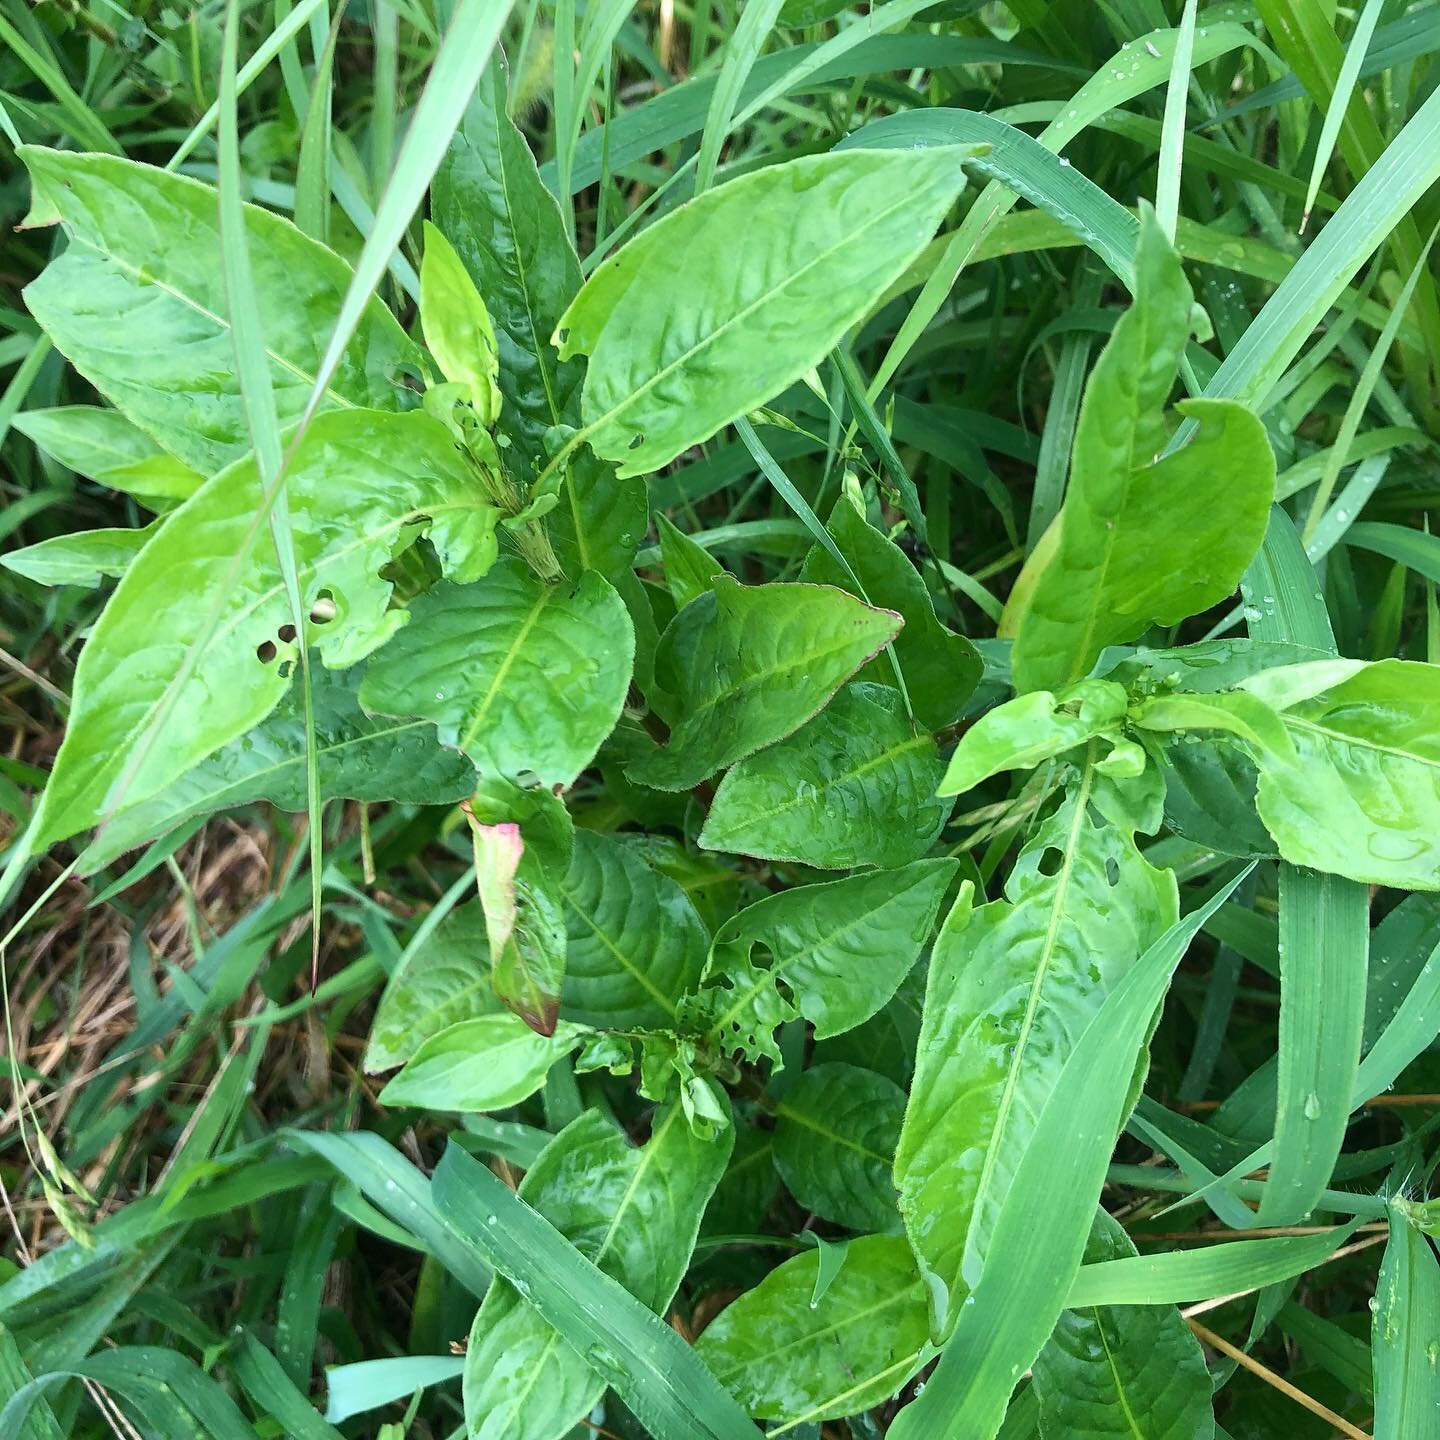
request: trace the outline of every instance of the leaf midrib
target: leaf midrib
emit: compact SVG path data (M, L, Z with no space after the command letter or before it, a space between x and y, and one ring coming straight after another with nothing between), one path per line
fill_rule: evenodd
M1388 745L1370 739L1331 729L1317 722L1303 719L1289 712L1283 712L1280 717L1286 726L1310 732L1338 744L1357 747L1422 765L1428 768L1440 770L1440 761L1411 751Z
M488 689L479 699L473 715L458 743L460 749L468 754L479 730L501 690L510 671L544 610L554 596L557 587L546 587L540 592L520 625L495 672Z
M677 1006L649 977L632 962L628 954L618 947L613 939L578 902L574 892L563 880L558 887L571 913L577 916L588 926L595 937L610 953L673 1018L677 1012Z

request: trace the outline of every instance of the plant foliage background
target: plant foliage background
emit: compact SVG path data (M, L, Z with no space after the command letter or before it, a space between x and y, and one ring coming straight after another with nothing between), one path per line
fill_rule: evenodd
M696 0L402 0L172 6L0 1L0 438L4 438L0 802L7 1081L0 1163L7 1236L0 1272L0 1436L754 1438L1440 1436L1440 1270L1431 1240L1440 996L1440 544L1431 533L1439 423L1440 7L1428 0L1009 0Z

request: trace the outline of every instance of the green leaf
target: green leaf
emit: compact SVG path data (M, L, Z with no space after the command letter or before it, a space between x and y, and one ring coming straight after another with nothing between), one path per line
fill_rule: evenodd
M497 51L437 172L432 189L432 216L471 276L493 320L500 360L497 382L504 399L502 427L519 449L521 464L532 468L545 453L544 435L554 425L578 418L578 389L585 370L582 362L561 363L548 339L581 284L580 270L554 198L541 182L527 142L507 116L505 64Z
M1015 635L1013 666L1018 690L1054 689L1085 677L1106 645L1132 640L1153 622L1175 623L1222 600L1234 590L1263 537L1274 488L1275 464L1263 425L1236 402L1191 400L1176 408L1199 424L1199 434L1189 445L1161 458L1170 436L1164 410L1190 330L1191 292L1179 259L1150 216L1141 228L1135 303L1120 320L1093 370L1081 405L1067 496L1056 520L1034 550L1015 586L1002 631Z
M623 1286L589 1260L579 1249L482 1165L451 1144L437 1168L433 1183L434 1202L452 1230L527 1296L530 1304L620 1395L647 1428L672 1440L755 1440L759 1433L677 1333ZM694 1187L697 1223L705 1196L703 1175ZM686 1181L705 1163L702 1159L679 1178ZM726 1142L723 1138L713 1148L724 1161Z
M999 1430L1012 1392L1051 1334L1080 1265L1114 1143L1135 1094L1137 1058L1145 1064L1144 1047L1172 975L1192 938L1248 872L1243 872L1205 903L1163 932L1129 968L1081 1030L1033 1130L1000 1208L980 1282L959 1308L956 1328L923 1392L890 1427L890 1440L917 1440L940 1432L991 1438Z
M600 265L561 318L557 331L562 359L583 351L591 357L582 392L583 433L598 454L619 464L621 475L648 474L786 388L819 362L851 326L863 318L924 245L964 185L964 147L942 147L915 152L855 152L810 156L761 169L704 194L656 223Z
M425 1040L380 1093L380 1104L421 1107L429 1110L494 1111L518 1104L539 1089L554 1062L577 1045L581 1031L565 1022L559 1023L551 1035L541 1035L517 1015L508 1012L479 1015L456 1023Z
M793 861L824 869L901 866L929 851L948 818L950 805L933 797L943 769L933 737L908 722L900 694L888 686L856 682L844 687L823 711L788 738L736 763L720 782L698 842L714 850Z
M477 900L457 908L445 917L423 945L414 948L391 977L374 1015L364 1061L366 1073L380 1073L405 1062L429 1039L459 1022L498 1012L501 1007L491 984L484 912Z
M1210 1376L1198 1341L1172 1306L1098 1306L1063 1311L1049 1342L1034 1363L1034 1387L1039 1398L1040 1434L1073 1440L1103 1440L1124 1433L1156 1440L1209 1440L1214 1431ZM1084 1258L1087 1265L1110 1262L1137 1254L1121 1226L1102 1210L1096 1215Z
M1374 1440L1435 1440L1440 1434L1440 1369L1435 1358L1440 1352L1440 1269L1429 1241L1393 1206L1389 1216L1390 1232L1376 1290L1372 1334L1375 1401Z
M902 622L893 612L875 609L832 587L786 583L746 587L722 575L712 590L685 607L662 635L655 662L657 683L673 700L664 716L672 726L668 746L631 764L627 773L638 783L665 790L689 789L723 767L789 735L814 716L841 684L897 634Z
M624 1029L674 1026L679 999L697 983L708 953L709 935L687 894L672 878L653 869L633 849L613 839L586 831L577 833L573 858L559 890L569 937L563 1011L569 1018L602 1028Z
M901 1211L921 1264L952 1292L974 1285L987 1255L996 1219L1035 1133L1036 1125L1083 1030L1148 946L1173 922L1178 909L1174 875L1148 865L1125 830L1092 813L1097 777L1090 759L1022 850L1005 883L1006 897L972 911L966 890L944 924L932 955L914 1079L894 1166Z
M561 361L549 339L581 283L580 268L553 194L543 185L527 143L508 117L504 63L498 50L437 173L432 190L432 214L476 284L494 323L500 360L497 382L504 401L499 428L512 441L505 458L526 478L543 468L550 449L546 434L556 425L579 425L583 360ZM565 572L573 578L592 568L614 580L628 566L648 523L645 485L619 479L612 467L587 454L572 456L558 508L550 515L552 542Z
M854 594L858 580L869 603L893 610L902 616L905 625L893 644L917 721L935 731L954 723L980 678L980 659L969 640L950 631L936 619L931 598L922 578L900 548L871 526L849 498L842 495L831 512L826 528L850 566L854 579L819 545L808 553L801 572L802 580L833 585ZM895 683L889 660L876 658L861 673L860 678L885 684Z
M1364 1028L1369 942L1369 894L1366 888L1329 875L1282 863L1278 880L1281 1001L1279 1024L1274 1154L1257 1220L1264 1225L1293 1225L1308 1216L1327 1186L1345 1141Z
M865 1021L889 1000L916 960L929 935L944 894L958 866L954 859L922 859L900 869L868 873L823 884L792 888L764 898L732 918L717 932L706 972L706 982L723 982L699 993L709 1032L718 1040L733 1045L757 1003L773 1009L778 981L793 998L799 1013L812 1022L818 1039L838 1034ZM763 963L756 966L753 953L759 946Z
M468 754L482 772L513 779L531 776L544 785L568 787L591 761L618 718L630 680L634 651L633 630L622 600L600 575L588 572L577 586L541 583L518 558L500 561L481 584L464 587L440 584L413 602L411 626L371 662L360 694L365 708L393 715L421 715L435 722L443 742Z
M711 590L716 577L725 573L724 566L703 547L675 527L663 513L657 513L655 518L666 584L678 610Z
M899 1219L890 1171L905 1107L905 1093L892 1080L854 1066L831 1062L808 1068L784 1093L775 1108L774 1160L783 1181L800 1205L820 1217L859 1232L899 1230Z
M60 350L124 415L192 469L209 476L251 448L232 353L220 253L216 192L198 181L111 156L65 153L26 146L20 152L30 172L39 222L62 221L71 244L25 292L27 306ZM351 274L346 262L278 216L249 205L243 211L255 282L250 297L269 350L276 407L282 427L300 418ZM402 370L419 366L420 353L377 299L368 303L323 398L326 406L396 409Z
M428 723L369 717L359 706L360 667L339 673L316 666L312 672L319 783L326 798L348 798L366 803L443 804L462 800L476 785L473 767L465 758L441 747ZM268 717L182 775L151 799L118 812L81 856L80 871L87 874L109 863L125 850L174 830L190 818L263 800L292 813L306 810L305 742L302 697L292 688Z
M1286 860L1360 881L1407 889L1440 890L1440 667L1393 659L1356 669L1354 662L1336 662L1342 669L1319 671L1312 665L1292 666L1245 681L1245 688L1281 710L1280 718L1294 746L1294 758L1253 751L1261 772L1257 800L1260 815ZM1320 682L1335 679L1312 694L1311 674Z
M1005 771L1031 768L1102 734L1118 735L1129 701L1123 687L1108 680L1081 681L1056 694L1042 690L1020 695L981 716L962 736L937 790L944 795L962 794L994 775Z
M924 1360L928 1347L928 1300L908 1244L900 1237L877 1235L850 1240L840 1272L818 1301L812 1301L820 1260L813 1251L790 1258L721 1312L696 1341L697 1354L753 1417L796 1425L858 1414L897 1393Z
M1324 1263L1354 1232L1362 1220L1358 1218L1350 1224L1335 1227L1318 1234L1212 1244L1197 1249L1139 1256L1126 1249L1122 1258L1089 1257L1076 1276L1067 1300L1070 1309L1118 1306L1154 1306L1212 1299L1286 1280Z
M167 518L121 580L83 650L76 674L69 728L44 796L38 843L54 842L155 795L194 765L265 718L289 690L290 607L273 549L255 544L262 489L252 457L245 457L212 479ZM302 600L312 616L306 639L330 668L351 667L397 631L407 613L387 608L392 586L377 573L427 519L430 538L447 570L461 581L478 578L493 559L495 511L483 503L443 427L423 415L351 411L319 416L294 448L288 468L288 490ZM312 609L322 598L334 605L333 618ZM343 486L343 509L337 514L337 488Z
M72 585L94 588L106 578L122 576L136 555L154 534L154 526L133 528L106 528L57 536L0 556L0 564L37 583L47 586Z
M728 1162L731 1140L696 1140L677 1105L658 1114L650 1141L636 1149L599 1110L586 1111L551 1142L520 1185L520 1198L533 1207L603 1272L617 1281L651 1311L662 1311L670 1302L687 1267L705 1207ZM603 1393L607 1379L511 1286L500 1280L491 1290L475 1318L467 1350L464 1386L466 1421L472 1434L530 1440L558 1440L583 1419Z
M117 411L87 406L69 406L26 411L14 417L13 426L59 463L106 486L134 494L146 500L184 500L200 486L203 477L162 450L154 441Z
M498 384L499 361L495 333L484 302L455 251L441 231L427 221L424 225L424 247L420 272L420 320L425 342L446 380L462 385L467 399L486 428L494 427L503 400Z

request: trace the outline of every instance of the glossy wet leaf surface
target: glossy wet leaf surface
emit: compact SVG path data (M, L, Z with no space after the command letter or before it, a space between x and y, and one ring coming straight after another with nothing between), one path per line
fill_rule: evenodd
M840 1273L818 1301L812 1301L819 1261L813 1252L795 1256L776 1268L760 1284L722 1311L701 1336L697 1349L708 1365L755 1417L783 1421L815 1421L855 1412L898 1391L920 1363L928 1338L928 1301L911 1252L899 1236L862 1236L849 1242Z

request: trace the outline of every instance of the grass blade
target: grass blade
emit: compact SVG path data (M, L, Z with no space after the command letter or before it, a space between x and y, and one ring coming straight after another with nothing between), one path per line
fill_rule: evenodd
M1368 0L1356 23L1325 115L1308 185L1299 230L1302 235L1305 231L1326 169L1333 155L1341 124L1348 108L1377 24L1386 0Z
M1186 0L1181 22L1178 28L1171 72L1168 80L1158 161L1155 209L1157 218L1167 238L1173 243L1178 219L1187 94L1193 60L1197 7L1197 0Z
M1440 1435L1440 1369L1435 1361L1440 1340L1440 1269L1430 1242L1393 1208L1389 1217L1390 1233L1380 1271L1372 1329L1372 1347L1376 1409L1373 1431L1375 1440L1436 1440Z
M672 1328L597 1268L484 1166L452 1143L439 1164L432 1183L436 1208L456 1235L508 1279L546 1321L572 1344L624 1399L646 1427L669 1440L755 1440L759 1432L728 1393Z
M314 381L299 432L314 414L370 298L383 275L431 181L492 52L511 9L514 0L459 0L395 163L395 168L377 207L374 225L366 240Z
M890 1431L891 1440L926 1440L941 1434L988 1440L997 1432L1015 1384L1045 1343L1074 1283L1116 1136L1123 1121L1137 1056L1175 969L1194 935L1244 878L1248 868L1159 937L1117 985L1080 1038L1041 1114L1001 1209L978 1284L959 1308L959 1322L925 1391L900 1414Z

